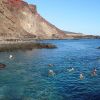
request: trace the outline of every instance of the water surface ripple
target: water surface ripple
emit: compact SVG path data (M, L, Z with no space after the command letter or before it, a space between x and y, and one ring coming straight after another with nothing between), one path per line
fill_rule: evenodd
M3 63L7 65L6 69L0 70L0 100L100 100L100 50L96 49L100 44L100 40L96 39L85 39L82 40L54 40L40 41L45 43L47 42L51 43L56 44L58 48L56 49L35 49L31 51L21 51L5 52L1 52L0 55L0 63ZM91 75L91 71L95 66L97 70L97 76L93 77ZM55 76L48 76L48 70L52 70L56 73ZM82 80L78 79L81 72L83 73L85 78ZM72 72L68 72L67 68L72 67L76 70ZM12 54L14 58L13 59L9 59L9 54ZM51 68L48 64L55 64Z

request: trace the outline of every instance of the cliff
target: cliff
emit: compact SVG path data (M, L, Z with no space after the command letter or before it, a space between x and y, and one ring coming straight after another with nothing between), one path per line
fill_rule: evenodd
M21 0L0 0L0 38L26 38L43 39L62 39L66 37L66 34L64 32L57 28L53 25L51 24L42 17L41 17L37 11L36 6L37 5L31 5Z
M35 39L58 39L73 38L78 36L78 37L83 36L83 34L79 35L81 34L73 34L75 33L69 34L65 34L67 33L59 29L53 25L51 24L42 17L40 15L37 11L36 5L31 5L21 0L0 0L0 40L5 39L14 39L12 38L17 39L15 38L20 39L30 38Z

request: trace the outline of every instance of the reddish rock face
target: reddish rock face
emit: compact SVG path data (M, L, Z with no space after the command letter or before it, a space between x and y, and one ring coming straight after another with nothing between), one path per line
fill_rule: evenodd
M25 6L29 5L25 2L21 0L7 0L7 1L9 5L9 6L13 7L20 8L24 6Z
M22 0L7 0L10 2L20 2Z
M9 4L16 5L21 3L21 0L7 0Z
M13 37L19 38L26 37L26 38L31 37L37 39L61 39L66 38L66 34L62 31L50 23L42 17L41 16L37 11L36 6L37 5L30 5L27 3L21 0L1 0L0 3L0 17L1 15L0 20L0 37L7 37L12 38L10 37L14 38Z
M33 14L34 12L34 14L38 12L37 11L36 5L29 5L29 7Z

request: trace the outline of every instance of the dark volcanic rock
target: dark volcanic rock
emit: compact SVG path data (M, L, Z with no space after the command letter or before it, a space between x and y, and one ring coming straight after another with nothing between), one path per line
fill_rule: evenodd
M33 43L29 42L31 43L16 43L6 44L2 44L4 45L0 47L0 52L8 51L19 50L31 50L35 48L36 50L36 48L39 49L45 48L46 49L53 49L57 48L56 45L55 45L48 43Z
M100 49L100 47L97 47L97 49Z
M6 65L1 63L0 64L0 70L6 67Z

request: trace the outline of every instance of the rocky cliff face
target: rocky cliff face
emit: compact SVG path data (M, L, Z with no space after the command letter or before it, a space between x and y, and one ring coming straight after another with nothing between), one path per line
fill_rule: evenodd
M57 28L53 25L51 24L42 17L41 17L37 11L37 10L35 5L30 5L27 3L21 0L0 0L0 37L3 38L31 38L29 37L36 39L54 39L56 38L61 39L66 38L66 34L64 32Z
M0 0L0 39L18 38L19 39L25 38L44 39L57 39L74 38L82 38L86 37L84 38L88 37L83 34L76 34L72 32L66 32L59 29L53 25L51 24L42 17L40 15L37 11L36 6L37 5L31 5L21 0ZM91 38L91 36L87 36L90 38Z

